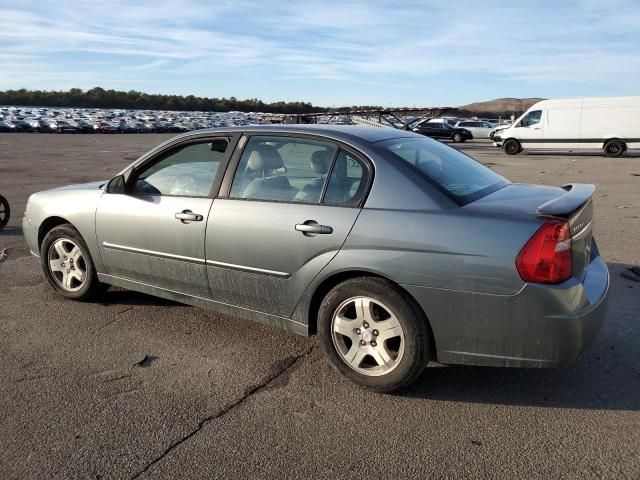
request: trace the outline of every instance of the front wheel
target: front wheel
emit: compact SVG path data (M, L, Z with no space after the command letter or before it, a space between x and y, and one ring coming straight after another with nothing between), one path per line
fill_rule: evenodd
M504 143L503 148L504 152L508 155L515 155L521 151L521 147L519 142L517 140L513 139L509 139Z
M395 285L385 280L371 277L349 279L334 287L323 300L318 315L318 331L323 348L333 367L354 383L378 392L389 392L409 386L422 372L431 354L430 338L426 320L422 312L407 295Z
M454 143L460 143L464 141L462 135L458 133L455 133L452 139Z
M79 232L69 224L63 224L52 229L45 235L40 249L41 263L45 276L54 289L60 294L68 298L79 300L88 300L103 292L108 286L99 282L89 251Z

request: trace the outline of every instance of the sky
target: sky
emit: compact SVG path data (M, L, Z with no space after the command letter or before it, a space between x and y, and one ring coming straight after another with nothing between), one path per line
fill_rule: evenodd
M257 98L267 101L307 101L319 106L368 105L395 106L454 106L502 97L555 97L640 95L640 0L516 1L457 1L241 0L135 0L74 1L60 0L0 0L0 90L23 88L44 90L99 87L155 93L216 97Z

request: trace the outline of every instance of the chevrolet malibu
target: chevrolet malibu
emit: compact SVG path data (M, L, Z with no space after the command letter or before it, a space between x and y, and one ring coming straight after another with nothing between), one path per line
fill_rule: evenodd
M413 132L361 126L272 126L205 130L178 136L151 150L107 182L68 186L31 195L22 225L31 252L40 259L45 276L58 293L74 300L87 300L113 285L276 326L304 335L318 334L331 365L353 382L377 391L390 391L407 386L418 377L429 360L452 364L525 367L549 367L569 365L594 339L604 319L610 275L593 238L593 185L571 184L560 187L515 184L457 150Z

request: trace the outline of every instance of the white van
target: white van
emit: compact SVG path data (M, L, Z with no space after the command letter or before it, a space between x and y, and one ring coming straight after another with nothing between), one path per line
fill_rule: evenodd
M602 150L608 157L616 157L631 149L640 148L640 96L633 97L611 97L545 100L537 103L531 107L507 129L497 131L494 135L494 144L513 156L523 150L584 150L589 151Z

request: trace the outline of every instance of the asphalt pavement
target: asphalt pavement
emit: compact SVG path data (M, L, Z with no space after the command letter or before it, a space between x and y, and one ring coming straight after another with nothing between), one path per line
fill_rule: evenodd
M595 236L611 272L611 294L607 321L593 347L567 369L537 370L448 366L432 363L412 389L393 395L375 394L359 388L338 376L323 357L316 339L296 336L270 327L120 289L112 289L95 303L77 303L57 296L43 278L38 261L29 255L19 225L29 193L56 186L109 178L143 152L171 136L165 135L72 135L0 134L0 193L10 200L14 214L8 227L0 233L0 250L7 254L0 264L0 478L507 478L640 478L640 284L619 276L626 267L640 264L640 156L609 159L598 155L530 154L507 157L488 142L471 142L457 147L514 181L559 185L573 181L597 184Z

